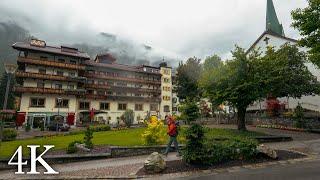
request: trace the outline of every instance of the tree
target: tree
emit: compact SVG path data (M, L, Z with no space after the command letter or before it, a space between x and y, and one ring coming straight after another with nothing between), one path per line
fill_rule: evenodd
M198 86L198 82L200 75L201 70L200 59L193 57L194 58L190 58L185 62L187 63L180 63L178 68L177 69L176 85L176 89L175 89L179 98L184 100L188 98L193 99L199 98L200 92L200 90Z
M3 73L2 77L1 75L0 88L0 109L4 108L3 107L4 98L5 94L7 81L8 79L8 75L7 73ZM12 90L15 84L15 78L12 77L10 82L10 86L9 91L7 105L7 109L14 109L15 107L15 94Z
M195 100L187 98L186 101L184 101L180 107L181 111L181 115L183 119L187 120L188 124L189 123L196 120L200 115L199 110L199 108Z
M128 109L124 112L123 116L124 120L124 124L125 123L127 127L129 127L133 124L134 120L134 114L133 110L129 109Z
M300 33L303 37L302 38L299 42L300 45L310 48L309 52L310 54L310 60L319 67L320 67L320 7L320 0L308 0L308 5L307 7L303 9L299 8L291 12L293 20L292 26L300 31Z
M226 62L218 68L215 68L208 73L206 78L205 78L200 81L200 85L205 89L205 95L217 104L221 104L225 102L232 104L237 109L238 129L241 130L246 130L245 121L246 108L252 103L262 98L273 97L284 97L288 96L293 97L299 97L306 95L314 94L318 92L319 84L314 76L310 73L305 65L306 59L302 52L300 52L296 46L285 44L278 49L277 51L272 48L269 48L264 57L261 57L258 52L254 51L251 54L247 55L243 49L238 47L232 52L233 56L233 59Z

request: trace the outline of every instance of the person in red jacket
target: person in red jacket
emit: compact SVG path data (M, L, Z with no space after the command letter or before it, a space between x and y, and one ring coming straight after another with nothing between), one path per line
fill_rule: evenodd
M166 119L168 126L167 134L168 134L170 138L168 143L167 146L166 150L164 154L164 155L168 156L167 155L170 149L172 143L174 143L175 148L178 153L178 156L180 156L179 148L177 139L178 133L177 125L176 124L174 120L171 116L167 116Z

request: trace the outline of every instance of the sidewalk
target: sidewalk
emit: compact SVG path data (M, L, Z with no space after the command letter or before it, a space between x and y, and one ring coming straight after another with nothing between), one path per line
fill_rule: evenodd
M30 178L34 179L38 178L38 177L42 179L47 178L64 178L62 179L69 178L92 178L115 177L130 177L134 178L137 171L142 167L144 162L149 155L145 155L143 156L138 156L121 158L117 158L97 160L60 164L52 165L53 169L60 172L58 176L56 175L40 175L42 176L34 175L15 175L13 170L4 171L0 171L0 179L26 178ZM164 160L168 161L178 160L182 158L176 156L176 153L170 153ZM44 170L39 168L39 172L40 171Z

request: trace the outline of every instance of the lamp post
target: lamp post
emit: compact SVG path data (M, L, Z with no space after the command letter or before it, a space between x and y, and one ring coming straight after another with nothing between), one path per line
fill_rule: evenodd
M15 64L10 64L6 63L4 64L5 70L8 76L8 80L7 81L5 95L3 105L3 110L6 110L7 108L7 104L9 92L10 86L11 76L15 73L17 69L17 65ZM1 119L0 124L0 142L2 141L3 137L3 127L4 121L5 120Z

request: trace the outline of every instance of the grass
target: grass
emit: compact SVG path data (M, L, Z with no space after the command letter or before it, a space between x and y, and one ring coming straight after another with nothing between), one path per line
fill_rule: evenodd
M57 150L65 149L70 142L77 140L83 140L84 134L75 134L75 135L55 136L38 138L19 140L4 142L0 146L0 158L8 158L12 156L19 145L23 146L23 151L26 156L29 152L27 146L28 145L55 145L54 149ZM145 128L133 128L135 129L118 130L110 131L94 132L93 137L93 145L103 145L126 146L130 146L145 145L141 137L142 133L144 132ZM206 128L206 137L223 137L227 138L236 137L251 137L258 136L264 134L253 132L240 132L236 130L228 129L212 129ZM181 144L185 142L184 136L184 132L186 128L182 127L179 139Z

